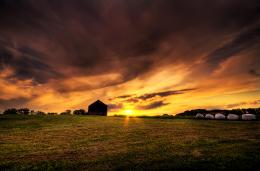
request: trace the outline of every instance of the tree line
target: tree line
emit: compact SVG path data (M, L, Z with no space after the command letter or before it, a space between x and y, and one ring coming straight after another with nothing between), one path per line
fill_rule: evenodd
M210 114L223 113L221 114L227 115L231 113L234 114L241 115L247 113L254 114L258 116L260 116L260 108L243 108L241 109L222 110L218 109L213 110L201 109L188 110L182 113L177 114L176 116L194 116L198 113L205 114L212 113ZM29 108L22 108L18 109L14 108L9 108L4 111L3 114L8 115L6 114L29 115L88 115L87 111L86 111L83 109L78 109L73 111L71 110L67 110L63 112L59 113L53 112L47 112L30 110Z
M19 115L87 115L88 113L83 109L78 109L73 111L71 110L67 110L63 112L59 113L55 112L46 112L48 113L41 111L37 111L31 110L28 108L22 108L18 109L14 108L11 108L4 110L3 114L6 115L11 115L9 114L17 115L21 114Z

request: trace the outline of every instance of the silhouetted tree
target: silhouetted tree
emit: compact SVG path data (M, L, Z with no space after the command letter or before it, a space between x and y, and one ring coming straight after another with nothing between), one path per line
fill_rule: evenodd
M174 116L169 114L164 114L160 116L158 117L160 118L174 118Z
M230 113L240 115L244 114L242 113L244 112L240 109L234 109L230 110Z
M257 108L256 111L256 115L260 115L260 108Z
M67 110L64 112L60 113L60 115L71 115L71 110Z
M47 115L58 115L58 113L52 112L48 112Z
M243 114L247 113L247 109L243 109L245 108L241 109L243 113Z
M13 108L9 108L11 109L6 109L3 114L17 114L17 109Z
M188 110L182 113L178 114L180 116L194 116L198 113L200 113L204 114L208 112L207 110L203 109L196 109L192 110Z
M73 114L76 115L82 115L86 114L85 110L84 109L80 109L78 110L74 110Z
M35 115L35 111L33 110L31 110L30 113L30 115Z
M17 112L19 114L29 115L30 111L28 108L20 108L22 109L18 109Z
M252 114L256 114L256 109L252 108L248 108L250 109L247 109L248 113Z
M45 112L39 111L38 112L37 110L36 115L46 115Z

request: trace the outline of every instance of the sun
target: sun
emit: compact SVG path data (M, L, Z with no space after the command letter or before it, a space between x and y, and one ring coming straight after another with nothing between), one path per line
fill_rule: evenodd
M132 115L133 114L133 110L128 109L123 112L127 115Z

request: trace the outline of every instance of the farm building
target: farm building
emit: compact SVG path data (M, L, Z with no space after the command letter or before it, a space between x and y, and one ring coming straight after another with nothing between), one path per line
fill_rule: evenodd
M107 116L107 114L108 106L106 104L99 100L97 100L97 101L89 105L88 110L88 115L96 115Z

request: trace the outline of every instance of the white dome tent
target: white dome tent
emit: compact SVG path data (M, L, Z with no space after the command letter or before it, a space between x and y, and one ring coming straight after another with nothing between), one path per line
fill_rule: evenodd
M256 115L252 114L243 114L242 116L242 120L256 120Z
M214 115L210 114L206 114L205 118L208 119L214 119Z
M239 115L233 114L228 114L227 119L230 120L239 120Z
M219 120L223 120L226 119L225 115L220 113L216 113L218 114L215 114L215 119Z
M199 119L203 119L204 117L204 115L200 113L197 113L195 117L195 118Z

